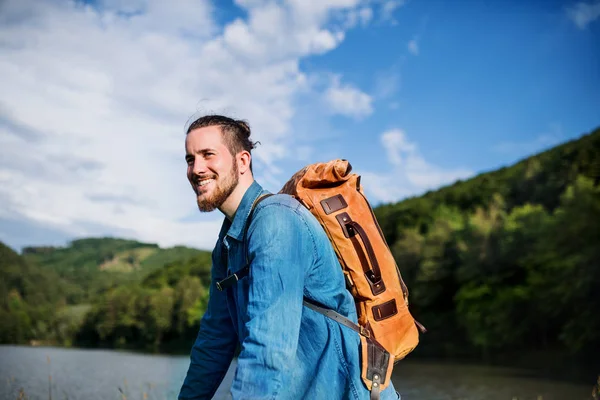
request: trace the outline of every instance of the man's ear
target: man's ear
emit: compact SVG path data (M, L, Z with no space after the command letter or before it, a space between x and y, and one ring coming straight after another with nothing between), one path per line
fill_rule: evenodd
M251 154L247 151L243 150L245 151L241 151L238 155L238 169L241 175L243 175L249 172L250 172Z

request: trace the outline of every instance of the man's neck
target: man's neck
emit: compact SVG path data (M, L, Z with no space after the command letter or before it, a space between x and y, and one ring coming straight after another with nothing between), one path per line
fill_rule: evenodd
M223 203L219 209L229 220L229 221L233 221L236 212L239 206L244 195L248 189L254 181L254 180L251 176L250 179L240 179L238 184L234 190L231 194Z

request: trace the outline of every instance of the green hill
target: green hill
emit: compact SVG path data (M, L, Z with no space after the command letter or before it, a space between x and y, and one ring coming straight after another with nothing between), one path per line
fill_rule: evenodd
M190 258L170 262L148 274L141 281L123 284L96 297L93 305L75 339L77 345L128 348L139 348L151 350L187 351L196 336L200 319L205 311L208 299L208 287L210 283L211 253L202 252Z
M30 263L7 246L0 242L0 343L18 343L44 336L48 333L50 319L48 315L53 313L54 307L66 304L67 299L65 293L78 290L77 288L62 280L57 273Z
M210 253L181 246L163 249L154 244L114 238L89 238L72 241L67 247L25 247L20 255L0 242L0 293L2 304L0 311L0 343L23 343L35 341L69 345L86 330L85 320L104 305L104 301L115 293L134 293L138 287L146 287L145 282L161 282L161 269L165 269L165 276L176 273L178 278L191 278L192 274L198 273L198 284L201 276L205 280L207 273L198 270L198 264L210 266ZM193 297L194 301L204 289L192 286L198 293ZM152 307L145 304L144 312L152 311ZM166 281L174 282L172 277Z
M594 357L592 349L600 348L600 182L600 128L586 135L514 164L395 204L388 204L374 209L380 224L411 292L411 307L417 318L430 329L415 354L462 356L478 354L484 357L508 357L531 352L555 353Z
M587 177L597 185L600 181L600 127L592 132L576 139L520 161L514 165L478 175L465 181L460 181L434 191L396 203L379 206L375 211L388 242L395 242L398 234L397 228L419 227L423 230L432 223L435 209L442 205L454 208L462 212L471 212L480 207L488 207L492 202L494 196L500 195L507 210L526 204L538 204L551 211L559 205L561 196L568 186L573 184L579 176Z
M181 246L164 249L155 244L142 243L137 241L114 238L87 238L72 241L67 247L25 247L22 252L25 259L31 263L42 266L47 270L54 271L62 278L82 289L69 298L69 304L77 304L88 301L106 290L128 283L139 281L146 275L158 269L171 262L188 259L206 252Z

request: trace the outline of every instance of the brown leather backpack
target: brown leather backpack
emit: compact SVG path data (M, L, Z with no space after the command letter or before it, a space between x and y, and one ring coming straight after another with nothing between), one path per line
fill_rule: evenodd
M424 328L414 320L408 309L408 291L378 223L360 185L360 176L351 173L351 166L347 160L334 160L327 163L318 163L307 166L295 174L285 185L280 192L292 195L311 211L325 230L339 259L349 289L355 300L358 317L358 326L337 313L305 302L307 306L336 320L358 331L361 335L362 369L362 380L374 396L389 385L394 362L403 358L417 346L419 339L418 327L424 332ZM382 352L381 347L390 354Z

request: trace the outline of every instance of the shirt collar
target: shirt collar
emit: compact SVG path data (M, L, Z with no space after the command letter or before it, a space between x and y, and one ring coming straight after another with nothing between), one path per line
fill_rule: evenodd
M250 213L255 202L263 192L263 188L254 180L250 187L246 191L237 209L232 222L226 234L228 236L240 241L242 241ZM227 218L225 218L225 225L229 224Z

